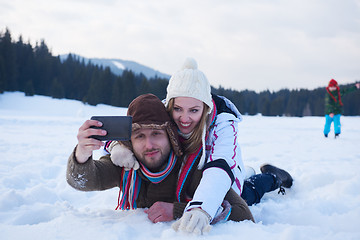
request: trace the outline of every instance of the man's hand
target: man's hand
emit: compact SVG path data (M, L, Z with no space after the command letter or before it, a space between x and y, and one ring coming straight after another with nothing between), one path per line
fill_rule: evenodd
M78 141L78 143L75 154L76 158L79 163L85 163L92 154L93 150L97 150L101 148L104 144L103 142L90 137L90 136L95 135L101 135L103 136L107 134L105 130L100 129L90 128L92 126L101 127L102 123L98 121L94 120L87 120L79 129L77 137Z
M172 224L172 228L176 231L181 231L185 232L194 233L198 235L202 234L211 230L209 215L203 210L199 208L194 208L189 211L185 212L181 218L174 223Z
M334 117L334 113L330 113L329 115L332 119Z
M155 202L149 209L144 210L145 213L148 214L148 217L153 223L162 222L172 221L174 219L173 214L173 207L174 209L173 203L170 203L158 201L159 202Z

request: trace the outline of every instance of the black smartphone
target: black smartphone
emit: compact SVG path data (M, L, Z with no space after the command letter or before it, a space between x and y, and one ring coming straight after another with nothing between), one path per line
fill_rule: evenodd
M130 140L131 136L132 126L132 117L130 116L93 116L92 115L91 120L96 120L102 122L103 125L101 127L97 127L93 126L93 128L102 129L106 130L107 131L107 135L103 136L94 135L89 137L91 137L101 141L114 140L118 140L123 141Z

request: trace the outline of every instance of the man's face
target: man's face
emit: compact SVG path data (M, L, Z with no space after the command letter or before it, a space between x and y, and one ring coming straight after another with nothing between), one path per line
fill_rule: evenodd
M158 171L165 163L168 159L170 152L170 144L168 136L166 130L148 129L141 129L132 132L131 140L135 156L136 156L138 160L148 168L153 171Z

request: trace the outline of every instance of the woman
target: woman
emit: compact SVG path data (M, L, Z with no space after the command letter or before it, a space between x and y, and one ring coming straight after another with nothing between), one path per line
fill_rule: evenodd
M211 87L205 75L197 69L197 64L194 59L188 58L185 62L182 69L174 74L169 80L165 105L177 126L182 137L185 154L184 164L189 161L194 162L196 158L200 159L197 168L203 170L203 175L199 185L195 192L193 199L189 203L185 211L186 212L194 208L200 208L209 214L212 220L215 216L218 209L222 202L227 191L232 187L240 196L245 176L245 170L241 156L240 147L237 140L238 132L237 124L241 121L241 116L234 105L228 100L211 94Z

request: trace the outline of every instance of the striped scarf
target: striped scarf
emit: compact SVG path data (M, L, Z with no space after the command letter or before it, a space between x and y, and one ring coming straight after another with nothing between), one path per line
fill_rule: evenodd
M336 85L337 86L335 86L337 90L335 91L337 91L338 99L340 105L343 106L343 104L341 100L340 88ZM329 89L329 87L326 87L326 89L328 93L334 101L336 103L337 103L337 99L335 97Z
M126 171L123 167L122 172L122 176L120 184L120 189L118 199L118 205L115 210L121 209L122 210L137 209L136 201L138 197L140 191L141 183L141 179L138 173L133 169ZM160 171L162 172L153 173L142 164L140 162L140 170L143 175L152 183L157 184L164 180L170 173L176 164L177 158L173 151L171 151L169 157L168 163L164 170Z
M190 174L190 172L196 168L195 163L202 155L202 150L203 150L202 146L200 146L195 153L191 154L187 156L186 161L180 173L176 191L176 195L177 199L178 202L182 202L184 200L188 202L192 199L187 196L183 196L185 197L181 196L184 195L182 190L184 189L184 186L187 179Z
M205 160L205 154L206 156L205 150L206 138L207 140L208 136L206 133L206 129L204 129L204 131L202 135L202 143L194 153L190 154L183 159L185 163L182 168L179 177L176 192L176 197L179 202L181 202L184 200L188 202L192 200L189 196L184 195L183 191L185 183L188 177L192 171L196 168L195 163L198 162L198 169L202 169L206 161ZM217 113L217 109L214 100L213 101L213 110L210 116L208 127L209 128L214 125L216 119Z

